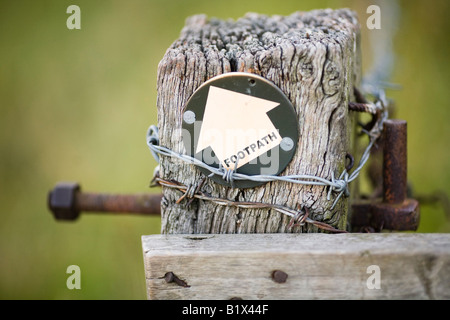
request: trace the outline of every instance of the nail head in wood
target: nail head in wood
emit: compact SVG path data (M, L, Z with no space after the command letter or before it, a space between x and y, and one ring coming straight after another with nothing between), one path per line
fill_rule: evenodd
M278 283L285 283L288 277L288 274L280 270L274 270L271 275L273 280L274 281Z

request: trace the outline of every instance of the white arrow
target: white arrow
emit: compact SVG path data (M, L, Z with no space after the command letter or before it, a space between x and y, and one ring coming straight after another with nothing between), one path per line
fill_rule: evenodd
M226 169L232 169L240 167L280 144L282 138L266 113L279 105L279 103L216 87L210 86L197 145L196 153L200 152L210 146L219 160Z

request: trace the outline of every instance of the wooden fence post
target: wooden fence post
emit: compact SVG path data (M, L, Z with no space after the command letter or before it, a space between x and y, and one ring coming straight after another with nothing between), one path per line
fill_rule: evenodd
M281 175L303 174L314 175L327 179L340 174L344 170L347 153L352 153L352 134L355 121L348 111L348 103L353 97L353 87L360 83L359 25L355 12L346 9L334 10L328 9L294 13L289 16L268 16L256 14L248 14L237 21L208 19L203 14L188 18L180 36L167 51L159 65L158 72L158 96L157 101L160 144L179 153L185 153L181 135L183 110L189 98L200 85L214 76L235 71L257 74L272 82L282 90L291 102L297 114L300 128L297 151L292 161ZM290 218L273 210L263 209L242 209L218 205L209 201L196 200L188 206L189 201L176 202L180 197L180 191L163 188L162 215L162 233L267 233L290 232L318 232L317 227L309 225L287 228ZM211 196L235 200L280 204L295 209L299 204L309 208L311 218L341 229L346 229L348 198L342 197L331 211L331 201L327 199L328 187L296 185L284 182L269 182L259 187L246 189L232 189L207 180L203 187ZM160 177L167 180L175 180L186 185L195 185L204 176L193 165L162 156L160 163Z

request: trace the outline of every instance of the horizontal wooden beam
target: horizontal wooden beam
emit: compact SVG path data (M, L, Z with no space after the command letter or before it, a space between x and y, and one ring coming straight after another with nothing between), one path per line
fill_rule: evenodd
M251 299L450 299L450 234L389 233L373 234L233 234L183 235L149 235L142 238L148 299L230 299L234 298Z

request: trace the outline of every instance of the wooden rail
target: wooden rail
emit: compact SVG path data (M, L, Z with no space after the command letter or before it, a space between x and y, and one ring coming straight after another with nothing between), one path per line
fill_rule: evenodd
M142 237L148 299L230 299L234 298L249 299L450 299L450 234L387 233L377 234L354 234L241 234L151 235Z

